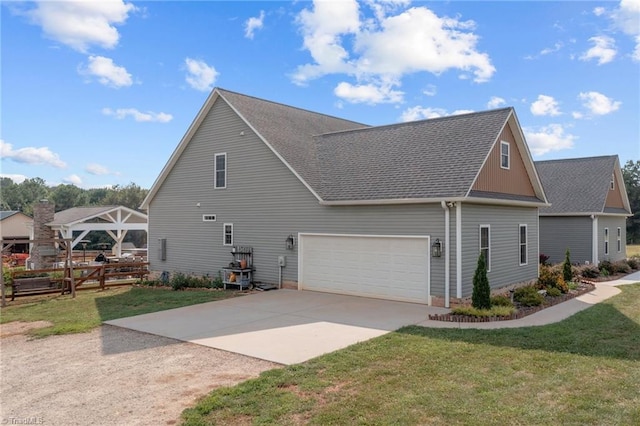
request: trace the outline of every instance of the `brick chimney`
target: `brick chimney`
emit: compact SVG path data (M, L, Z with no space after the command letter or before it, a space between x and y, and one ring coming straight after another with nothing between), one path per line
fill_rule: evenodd
M33 204L33 217L34 239L39 240L51 239L55 238L55 231L45 224L53 221L55 212L55 205L44 199ZM54 242L37 242L33 244L31 252L31 262L34 269L51 268L56 261L56 248Z

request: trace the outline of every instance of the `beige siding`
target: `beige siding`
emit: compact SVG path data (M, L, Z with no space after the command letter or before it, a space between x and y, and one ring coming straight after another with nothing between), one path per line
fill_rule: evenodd
M21 213L17 213L3 220L0 225L2 236L2 238L28 238L30 234L30 229L29 227L33 225L33 220L27 216Z
M614 190L609 189L605 203L605 207L616 208L625 208L623 201L622 194L621 195L622 186L619 181L617 175L614 175L615 182L614 185Z
M535 192L528 174L525 168L523 159L517 145L512 131L509 125L503 129L498 141L492 150L472 189L477 191L481 191L530 196L535 196ZM500 141L509 142L510 148L510 169L505 169L501 168L501 154L500 150L501 146Z

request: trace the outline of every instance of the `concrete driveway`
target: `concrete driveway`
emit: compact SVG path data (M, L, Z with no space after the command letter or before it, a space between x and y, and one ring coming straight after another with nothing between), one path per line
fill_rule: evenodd
M291 290L277 290L159 312L109 321L107 324L177 339L283 364L294 364L382 335L406 325L417 324L426 320L429 314L448 312L446 309L430 307L424 305L333 294Z

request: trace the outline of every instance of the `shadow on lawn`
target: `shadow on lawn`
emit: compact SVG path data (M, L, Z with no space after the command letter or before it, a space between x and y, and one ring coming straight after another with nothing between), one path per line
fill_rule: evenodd
M435 329L416 326L403 327L397 332L450 341L461 341L474 344L482 344L523 349L570 353L572 354L630 360L640 360L640 319L637 308L631 307L631 314L636 317L636 321L626 315L617 308L613 302L607 301L580 312L558 323L544 326L509 329L483 330L473 329ZM638 299L640 295L640 285L633 289L629 289L614 298L625 297Z

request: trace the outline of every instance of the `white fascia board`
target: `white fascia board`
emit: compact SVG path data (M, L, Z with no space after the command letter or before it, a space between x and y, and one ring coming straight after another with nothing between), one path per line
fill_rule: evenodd
M356 205L380 205L403 204L425 204L436 203L440 204L442 201L449 202L464 201L468 198L460 197L449 197L445 198L413 198L391 199L360 200L350 200L328 201L320 201L321 205L333 206Z
M615 213L593 212L571 212L569 213L540 213L539 216L544 217L574 217L579 216L590 217L592 216L597 217L601 216L620 217L630 217L634 214L624 213Z

